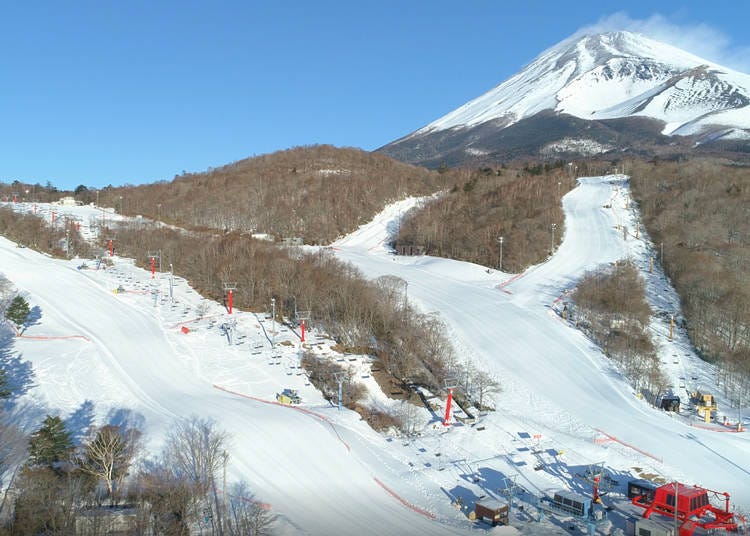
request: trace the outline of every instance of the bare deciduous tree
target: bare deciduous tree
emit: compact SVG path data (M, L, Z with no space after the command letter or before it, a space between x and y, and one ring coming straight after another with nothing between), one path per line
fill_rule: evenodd
M475 370L472 376L472 381L471 383L473 394L476 399L479 409L485 409L485 403L489 397L499 394L501 391L501 385L499 380L493 375L480 370Z
M115 498L115 492L120 486L140 446L141 432L134 428L124 428L112 425L105 425L98 430L93 438L85 447L83 454L78 461L78 465L83 472L90 474L103 481L106 487L108 496L112 502Z
M228 440L226 432L220 430L214 420L195 416L175 423L167 434L165 450L165 459L168 465L174 468L176 474L186 476L188 480L199 486L203 493L207 493L211 488L214 476L222 467Z
M17 472L26 458L28 445L28 438L27 434L23 433L18 427L11 423L5 410L0 413L0 492L2 492L2 501L0 501L0 518L5 507L8 491L12 485Z
M272 534L272 526L274 522L274 517L266 508L264 504L256 500L245 482L240 482L232 486L228 495L227 508L225 515L225 525L226 533L230 536L266 536Z

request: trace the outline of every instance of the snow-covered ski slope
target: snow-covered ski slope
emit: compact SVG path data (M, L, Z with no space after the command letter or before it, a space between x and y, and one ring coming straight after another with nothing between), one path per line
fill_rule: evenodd
M645 404L598 349L550 309L587 270L628 257L644 268L644 276L648 276L648 257L654 253L641 229L636 239L637 214L627 199L629 192L626 176L579 178L579 186L563 198L566 228L563 243L549 260L521 274L488 273L484 267L427 257L393 257L369 226L335 244L338 256L358 266L369 278L392 273L408 281L408 297L426 311L437 311L448 325L454 339L461 344L465 357L495 371L505 390L498 398L499 412L487 419L502 427L509 416L541 431L542 436L565 437L578 451L586 448L580 441L592 443L614 437L621 441L608 441L591 455L590 462L609 456L608 450L622 447L640 454L641 462L668 476L722 491L730 491L737 503L750 507L750 438L748 434L722 433L691 426ZM655 325L655 336L662 344L662 356L675 380L676 391L680 376L703 380L702 388L711 388L709 367L697 360L683 337L664 345L667 331ZM655 306L672 306L671 312L677 313L678 301L658 270L647 283ZM388 209L391 215L378 218L385 223L414 201L407 199L402 207Z
M462 534L472 529L466 515L450 505L460 496L465 506L482 496L500 497L507 478L513 478L528 491L518 499L532 505L533 496L568 487L585 494L589 487L577 477L589 465L602 462L619 481L643 473L731 492L733 504L750 511L750 440L747 434L709 431L655 409L639 399L597 348L553 311L562 296L586 270L627 257L643 267L654 307L677 312L678 300L658 270L648 275L647 258L653 251L642 232L635 238L637 212L626 201L629 191L625 176L579 179L579 186L563 198L566 217L563 243L549 260L520 274L506 274L467 263L427 257L398 257L386 248L387 241L414 198L392 205L363 228L333 245L334 254L358 266L367 277L393 274L406 279L409 302L443 319L460 359L495 373L504 390L494 398L498 411L481 417L475 426L459 424L443 429L439 416L422 411L422 436L406 439L375 434L352 412L335 410L308 384L298 368L299 333L252 313L235 310L230 317L222 306L202 300L182 279L175 278L174 303L168 298L169 274L152 275L118 256L109 270L76 269L82 260L56 261L0 238L0 271L25 293L37 315L22 337L10 340L6 354L34 367L25 398L40 405L39 419L47 412L60 413L80 433L91 423L131 421L142 426L154 451L174 417L212 416L231 436L229 474L246 479L261 500L279 515L279 534ZM710 368L695 358L682 332L667 344L665 324L656 321L652 327L669 374L696 382L720 395ZM518 512L515 525L525 534L565 533L567 526L553 520L531 524L532 514ZM274 394L287 386L301 390L303 411L273 404ZM336 359L324 334L308 333L307 348ZM366 358L346 356L371 388ZM622 516L600 530L604 535L625 524ZM91 207L55 207L74 216ZM609 499L627 511L627 500L612 494ZM372 396L372 403L385 407L390 403L381 395ZM219 330L220 324L232 324L232 337Z

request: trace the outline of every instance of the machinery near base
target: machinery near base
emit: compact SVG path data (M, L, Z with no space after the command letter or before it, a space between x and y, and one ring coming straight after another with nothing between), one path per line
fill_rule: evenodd
M301 399L296 389L284 389L281 393L277 393L276 396L277 401L283 404L301 404Z
M674 519L679 523L679 536L692 536L697 527L707 530L737 531L741 520L736 518L734 512L730 511L729 504L729 494L725 492L718 492L695 486L690 486L675 482L658 486L650 495L638 495L632 498L633 505L646 509L642 517L648 519L654 513ZM710 504L709 493L723 497L725 502L724 509Z
M691 393L691 402L694 406L698 415L702 417L707 424L715 417L718 407L713 395L705 392L697 391Z
M550 514L562 516L571 517L583 522L587 525L589 534L593 536L597 526L607 521L607 511L590 498L568 491L556 491L552 497L542 497L538 502L537 507L540 513L540 522L543 518L544 514Z

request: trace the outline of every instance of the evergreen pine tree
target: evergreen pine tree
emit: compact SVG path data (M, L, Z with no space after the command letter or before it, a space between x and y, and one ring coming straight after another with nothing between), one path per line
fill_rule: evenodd
M28 303L22 296L17 295L10 303L5 312L5 318L13 324L16 328L17 333L20 333L20 329L26 321L30 313L30 308Z
M66 429L64 423L60 417L54 417L47 415L43 422L42 427L31 435L29 442L29 465L36 465L47 466L55 468L62 462L67 461L73 449L73 444L70 434Z

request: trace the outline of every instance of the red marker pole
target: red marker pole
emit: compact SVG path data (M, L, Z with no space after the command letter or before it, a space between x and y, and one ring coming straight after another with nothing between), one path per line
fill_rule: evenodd
M37 210L37 206L35 202L34 207L34 213L36 216Z
M448 395L447 399L445 416L443 424L445 426L449 426L450 424L450 414L452 399L453 388L449 388L448 391Z
M151 257L151 267L152 279L156 278L155 277L155 258L153 257Z
M305 342L305 321L303 318L301 321L301 342Z
M230 288L228 291L228 313L232 315L233 299L233 292Z
M109 256L112 257L113 255L113 240L109 240Z

